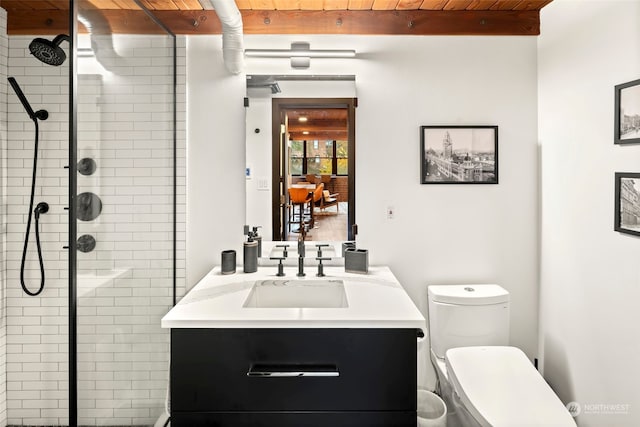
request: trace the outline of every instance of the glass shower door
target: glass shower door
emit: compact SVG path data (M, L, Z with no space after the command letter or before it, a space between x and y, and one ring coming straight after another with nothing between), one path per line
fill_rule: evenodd
M76 201L77 231L77 362L78 425L151 426L164 414L168 382L169 332L160 328L160 319L173 305L175 272L174 258L175 88L175 36L166 33L159 25L155 33L140 35L110 33L101 12L88 1L80 1L78 13L79 26L95 31L78 35L77 146L77 197ZM148 19L143 10L131 10L131 19Z

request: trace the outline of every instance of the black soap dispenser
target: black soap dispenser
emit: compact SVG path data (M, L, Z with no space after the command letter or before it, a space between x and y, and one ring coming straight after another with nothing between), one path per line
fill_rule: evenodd
M244 273L253 273L257 271L258 261L258 243L255 239L255 235L253 231L248 231L249 227L245 225L245 233L247 236L247 240L243 244L243 269Z

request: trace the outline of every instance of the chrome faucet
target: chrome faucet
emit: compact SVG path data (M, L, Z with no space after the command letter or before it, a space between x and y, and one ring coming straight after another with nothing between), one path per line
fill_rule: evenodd
M299 236L298 241L298 271L297 276L299 277L303 277L305 276L304 269L304 265L305 249L304 240L302 236Z

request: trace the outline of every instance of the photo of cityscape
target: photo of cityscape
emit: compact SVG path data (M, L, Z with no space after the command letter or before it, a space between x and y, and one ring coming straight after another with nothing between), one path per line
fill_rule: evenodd
M616 174L616 230L632 234L640 235L640 174Z
M497 141L498 126L455 126L449 127L421 126L421 145L422 158L421 169L421 183L477 183L494 184L498 183Z
M621 113L620 134L621 139L631 139L640 138L640 85L636 85L622 90L621 95Z

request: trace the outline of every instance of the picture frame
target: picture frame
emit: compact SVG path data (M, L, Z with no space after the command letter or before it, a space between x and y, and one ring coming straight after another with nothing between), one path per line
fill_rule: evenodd
M420 127L421 139L421 164L420 168L421 178L421 184L498 184L498 126L490 125L461 125L426 125Z
M614 144L635 144L640 143L640 79L614 86L615 87L614 128Z
M640 173L617 172L615 175L615 191L614 230L622 233L640 236Z

